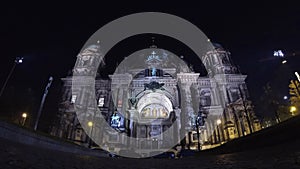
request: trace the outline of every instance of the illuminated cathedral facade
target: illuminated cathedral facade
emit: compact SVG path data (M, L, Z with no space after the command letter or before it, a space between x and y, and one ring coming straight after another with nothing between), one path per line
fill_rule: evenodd
M204 76L184 66L174 63L172 57L176 57L164 50L152 47L144 51L139 56L140 61L145 64L139 68L132 68L120 65L116 72L105 79L97 76L95 80L95 92L97 107L100 113L95 113L93 108L85 110L91 114L90 122L102 116L115 131L108 137L104 137L101 133L106 130L96 125L91 126L91 131L84 131L81 124L78 120L74 107L74 103L84 101L72 91L72 75L61 79L63 83L62 97L57 118L51 130L51 134L59 137L68 139L82 145L89 145L90 141L87 132L100 139L100 144L109 144L115 149L122 149L122 145L126 145L128 141L117 133L123 133L128 136L137 138L136 145L151 149L156 149L170 146L166 140L180 137L180 133L185 135L182 141L178 142L178 146L188 149L205 149L254 132L260 130L260 124L254 113L245 81L246 75L241 74L238 69L233 63L229 52L225 50L220 45L215 44L214 49L207 52L201 59L207 70L207 75ZM96 44L88 47L77 56L76 68L72 71L79 76L87 76L92 71L91 67L100 51L100 46ZM165 138L159 134L172 127L171 134L172 138ZM138 138L146 138L139 142ZM82 87L81 93L86 89ZM147 120L152 122L142 123Z

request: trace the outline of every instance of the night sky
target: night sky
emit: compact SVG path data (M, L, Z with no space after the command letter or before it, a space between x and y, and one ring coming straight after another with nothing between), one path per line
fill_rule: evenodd
M18 117L23 110L29 113L29 120L33 121L37 112L43 92L50 75L54 77L54 81L48 96L41 119L41 130L47 131L57 112L57 107L61 93L61 83L60 78L65 77L75 64L77 54L91 35L104 25L113 20L126 15L141 12L163 12L173 14L188 20L197 26L214 42L220 43L223 47L231 52L233 60L240 68L243 74L248 74L247 82L252 101L257 105L262 92L262 87L268 82L276 84L276 93L280 98L288 94L288 84L290 79L295 79L293 71L300 71L300 32L300 13L299 6L285 1L281 3L263 3L251 4L243 2L239 3L230 3L226 1L194 4L185 2L177 3L163 3L152 1L146 1L142 4L116 3L112 5L104 4L82 3L36 4L13 4L1 7L1 25L0 29L1 39L0 85L2 86L13 64L15 57L20 56L24 57L24 63L16 67L0 100L0 111L3 117ZM151 46L151 37L156 35L146 35L125 40L112 49L108 55L120 61L127 55L137 50ZM157 36L155 44L160 48L165 48L177 55L183 55L193 61L194 54L182 44L161 36ZM281 60L273 57L273 51L281 48L287 56L288 64L281 65ZM262 117L267 115L258 111L257 114Z

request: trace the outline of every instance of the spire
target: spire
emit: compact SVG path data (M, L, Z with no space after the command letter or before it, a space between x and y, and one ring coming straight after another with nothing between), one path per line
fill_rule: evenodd
M151 37L152 43L153 44L149 47L152 48L157 48L157 46L155 44L155 37Z

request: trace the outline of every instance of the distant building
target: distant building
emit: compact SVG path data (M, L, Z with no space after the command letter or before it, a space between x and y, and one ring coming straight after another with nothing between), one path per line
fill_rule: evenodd
M99 134L100 143L108 143L115 144L115 148L121 145L126 145L127 140L118 135L117 132L122 132L132 137L143 138L156 138L150 140L141 142L137 141L136 145L147 145L150 149L160 148L164 146L163 142L168 138L159 137L160 133L166 130L173 125L172 136L178 138L181 132L186 135L185 139L180 143L183 148L197 149L198 143L198 138L197 129L199 132L199 142L204 149L251 133L260 130L260 124L254 113L245 81L247 75L242 75L232 61L229 52L224 50L220 45L214 44L214 49L208 52L202 58L203 64L206 65L208 76L203 76L186 67L173 63L172 55L164 50L153 47L145 50L141 58L145 64L140 68L132 69L120 66L112 76L111 74L109 80L97 77L95 83L95 90L97 106L101 113L96 114L93 108L85 110L89 113L92 121L103 115L108 123L114 128L118 129L109 138L100 136L103 129L95 127L91 131L94 136ZM72 82L72 76L62 78L63 84L63 90L62 99L56 121L50 134L60 137L68 139L81 144L87 143L89 139L78 120L74 108L74 103L83 104L84 100L75 93L80 91L71 92ZM77 66L73 71L79 76L87 76L97 70L93 70L95 56L99 54L101 48L97 45L92 45L84 50L78 55ZM134 116L142 120L157 119L149 124L138 123L130 118ZM83 85L80 92L85 93L86 88Z

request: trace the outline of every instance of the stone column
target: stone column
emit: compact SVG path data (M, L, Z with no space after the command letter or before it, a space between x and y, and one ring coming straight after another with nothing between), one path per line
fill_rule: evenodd
M181 110L177 108L174 110L176 116L176 120L174 124L172 125L176 125L174 127L174 139L178 140L178 141L182 140L180 138L181 122L180 113L181 115Z
M137 118L137 112L138 114L137 110L133 109L127 111L129 111L130 119L128 120L130 120L129 124L130 132L130 137L134 137L136 136L136 132L135 127L137 119L136 116Z
M193 83L197 83L197 80L200 74L198 73L181 73L177 74L177 79L179 83L181 102L181 112L182 110L181 117L181 126L180 135L185 135L186 137L181 143L183 148L187 143L188 138L187 137L189 137L189 133L191 130L191 119L194 115L194 110L193 110L191 94L190 88L192 84Z
M181 73L177 74L177 79L180 83L181 100L182 108L181 106L182 113L181 118L182 116L182 121L185 127L186 133L191 130L191 119L194 115L195 113L193 109L191 93L191 91L190 89L192 84L197 82L197 80L200 74L198 73Z

